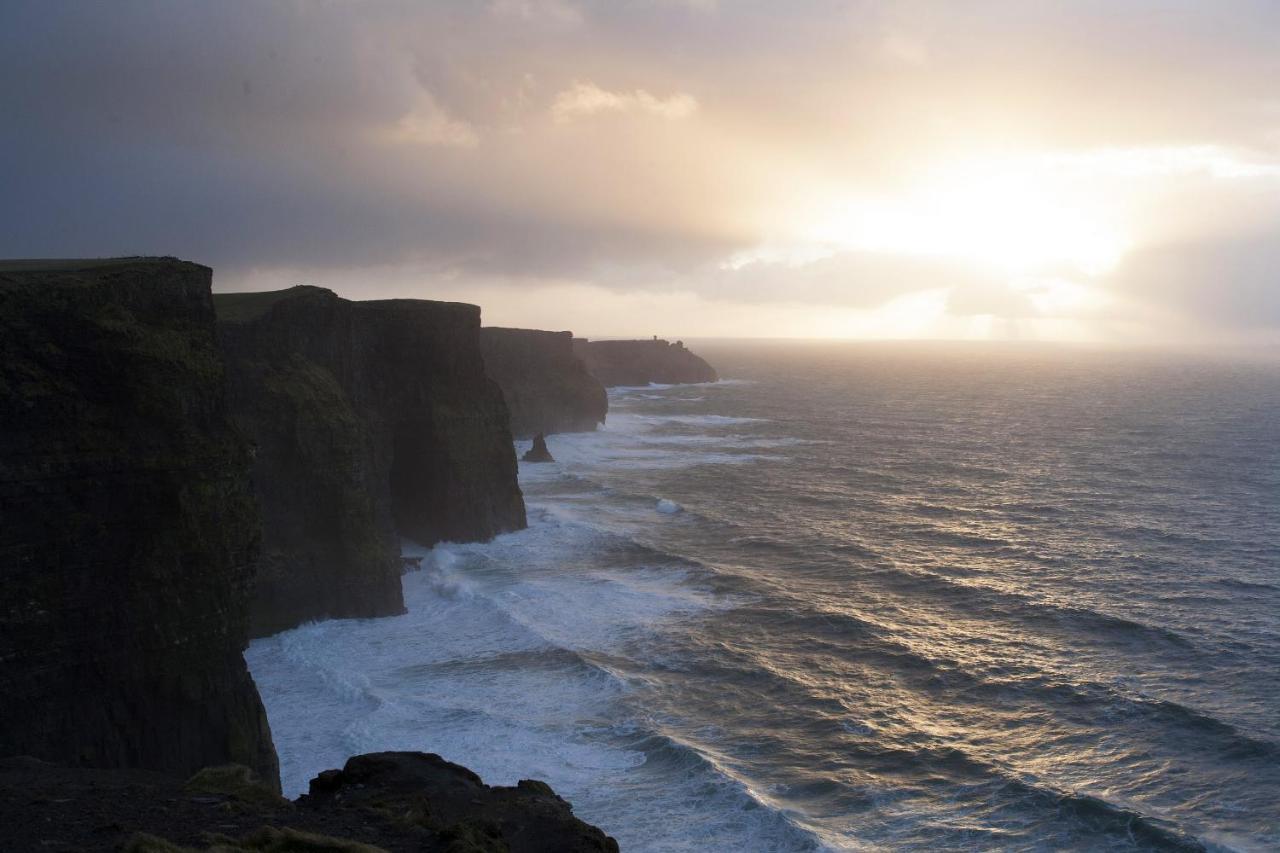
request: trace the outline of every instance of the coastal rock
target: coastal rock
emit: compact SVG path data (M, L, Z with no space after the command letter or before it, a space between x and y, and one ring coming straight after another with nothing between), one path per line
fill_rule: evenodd
M534 438L531 448L522 457L523 461L534 463L554 462L555 460L547 447L544 435L539 432Z
M624 340L590 341L583 339L573 339L573 349L592 375L605 387L713 382L718 379L717 373L705 360L688 350L681 341L673 343L655 337L650 340Z
M342 770L327 770L311 782L312 792L291 803L256 782L246 768L222 767L208 769L187 780L146 771L67 768L27 758L0 760L0 850L128 851L132 853L171 853L175 850L262 851L288 850L410 853L614 853L619 849L612 837L573 816L571 807L542 782L523 781L514 787L488 787L471 771L429 753L383 753L353 757Z
M264 517L263 555L253 602L252 635L263 636L315 619L388 615L403 612L399 535L429 546L440 541L480 541L525 525L524 505L516 479L516 463L501 392L486 375L479 349L479 309L469 305L412 300L351 302L319 287L297 287L282 291L216 295L220 342L227 363L233 417L255 444L254 481Z
M617 853L617 841L573 816L571 806L542 781L522 780L514 787L490 787L469 769L446 761L438 755L412 752L385 752L352 757L341 771L325 771L310 782L310 793L298 801L302 808L322 808L333 803L348 808L371 808L397 815L406 823L445 832L451 837L471 840L478 850L510 850L514 853Z
M250 450L229 419L215 333L209 268L168 258L131 258L106 261L40 261L0 263L0 628L0 755L26 754L75 765L148 768L186 775L207 764L244 763L278 788L278 768L263 707L241 654L246 641L249 587L259 541L259 520L249 481Z
M500 386L511 417L512 432L516 438L527 438L537 433L549 434L571 432L591 431L605 421L608 404L604 387L590 373L574 351L572 333L495 327L481 328L481 346L488 373Z

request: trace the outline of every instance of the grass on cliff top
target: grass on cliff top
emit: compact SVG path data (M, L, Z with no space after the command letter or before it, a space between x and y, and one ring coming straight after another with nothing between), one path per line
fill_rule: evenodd
M30 273L72 273L80 271L89 272L106 268L136 265L163 264L187 264L192 263L172 257L148 256L133 256L129 257L62 259L0 259L0 274L11 275Z
M280 301L309 293L332 293L326 289L307 285L300 285L289 288L275 291L223 293L212 294L217 321L222 322L248 322L262 316Z

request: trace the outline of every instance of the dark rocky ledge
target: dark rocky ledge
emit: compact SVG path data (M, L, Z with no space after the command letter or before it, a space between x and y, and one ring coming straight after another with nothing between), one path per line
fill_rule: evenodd
M185 775L205 765L235 761L252 767L273 785L278 783L276 760L262 704L241 655L246 640L248 591L259 539L259 522L249 483L249 448L227 417L222 366L216 345L209 268L168 258L132 258L107 261L17 261L0 266L0 755L28 754L79 766L147 768Z
M483 541L526 524L507 414L499 388L487 377L479 349L479 309L470 305L413 300L351 302L319 287L296 287L278 292L215 295L221 345L228 367L232 414L255 444L254 482L264 518L263 552L253 604L252 634L260 637L315 619L388 615L402 612L398 534L428 546L440 541Z
M608 404L605 388L590 373L574 351L572 333L495 327L481 328L481 345L488 373L500 386L511 417L512 432L518 438L529 438L536 434L591 431L605 421Z
M542 782L522 781L515 787L489 787L467 769L424 753L379 753L352 757L343 769L327 771L311 781L311 793L291 802L254 783L246 767L217 767L204 770L186 781L146 771L69 769L26 758L0 760L0 848L7 850L125 851L129 853L180 853L185 850L250 851L303 851L341 853L608 853L619 850L615 840L573 816L570 806Z
M591 341L576 338L573 342L573 350L582 360L591 374L604 386L641 386L653 383L670 384L713 382L718 378L716 371L703 359L684 347L683 342L672 343L655 337L650 340L623 340Z

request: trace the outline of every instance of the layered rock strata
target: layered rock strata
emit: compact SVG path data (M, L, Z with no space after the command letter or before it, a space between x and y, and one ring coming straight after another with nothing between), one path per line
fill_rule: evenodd
M299 287L277 292L217 295L220 341L227 362L233 416L255 444L254 479L264 518L263 554L254 601L253 634L265 635L314 619L387 615L401 612L399 535L429 546L440 541L483 541L526 524L506 410L499 388L487 377L479 346L479 309L470 305L412 300L351 302L321 288Z
M262 704L241 654L246 641L249 587L259 540L259 522L249 480L250 448L229 421L207 267L167 258L133 258L108 261L4 262L0 274L0 755L22 754L89 767L140 767L185 775L205 765L234 761L251 767L278 787L277 763Z
M674 344L656 337L650 340L623 340L589 341L585 339L573 339L573 350L583 362L593 377L606 387L713 382L718 378L716 371L703 359L690 351L679 340Z
M488 373L500 386L511 417L512 433L518 438L528 438L536 434L591 431L605 421L608 404L605 389L590 373L574 351L572 333L493 327L481 328L481 346Z

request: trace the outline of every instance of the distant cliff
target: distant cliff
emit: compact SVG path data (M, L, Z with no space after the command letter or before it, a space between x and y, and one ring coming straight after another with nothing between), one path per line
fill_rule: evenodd
M574 352L581 358L592 375L604 386L640 386L653 383L666 384L709 382L718 380L716 372L707 362L684 347L682 342L673 343L655 338L650 340L621 340L591 341L576 338L573 342Z
M283 291L216 295L221 345L227 362L233 416L255 444L254 481L264 517L263 555L253 604L253 634L265 635L314 619L386 615L401 612L399 534L426 545L442 541L476 541L525 526L524 506L516 478L516 463L502 394L485 373L479 342L479 309L469 305L411 300L351 302L321 288L298 287Z
M607 395L601 383L591 375L574 351L572 333L491 327L481 329L481 346L488 373L500 386L511 417L512 433L519 438L528 438L538 433L546 434L592 430L605 421L608 406Z
M258 545L259 524L249 482L249 448L227 418L223 370L216 347L209 268L170 259L122 259L113 261L5 262L0 270L0 755L26 754L64 763L97 767L141 767L186 775L207 764L235 761L250 766L278 788L278 768L262 704L241 655L246 640L248 590Z

